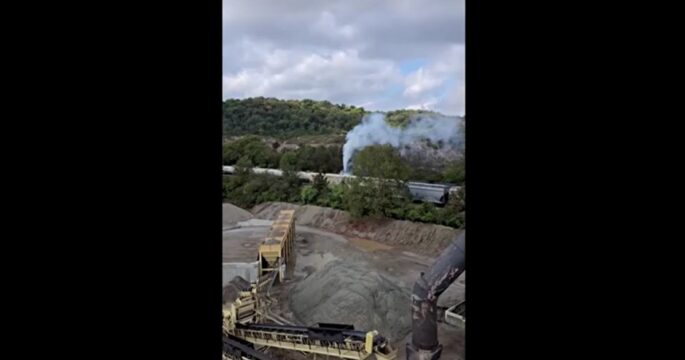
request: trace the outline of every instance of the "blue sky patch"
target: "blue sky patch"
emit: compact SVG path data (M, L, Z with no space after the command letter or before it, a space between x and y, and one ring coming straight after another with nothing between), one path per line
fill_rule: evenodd
M422 67L426 67L427 61L423 59L411 59L413 60L404 61L400 63L400 70L404 76L415 71Z

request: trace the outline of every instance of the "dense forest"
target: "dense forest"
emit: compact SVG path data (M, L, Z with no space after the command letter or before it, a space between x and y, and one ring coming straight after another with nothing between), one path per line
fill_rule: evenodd
M284 170L303 171L308 171L328 173L339 173L342 169L342 150L341 146L320 146L316 147L304 145L300 146L296 149L287 150L280 152L268 145L259 136L247 136L235 141L225 143L223 147L223 159L224 165L235 165L242 159L246 160L254 166L268 168L279 168Z
M251 134L286 138L303 135L343 133L351 129L360 122L365 112L363 108L358 108L354 106L336 105L327 101L301 100L281 100L273 98L256 97L239 100L235 99L229 99L223 102L223 127L225 136L234 136Z

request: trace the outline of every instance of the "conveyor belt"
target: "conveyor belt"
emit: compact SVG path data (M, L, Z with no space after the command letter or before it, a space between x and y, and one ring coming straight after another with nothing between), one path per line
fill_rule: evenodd
M325 324L318 327L309 327L290 325L260 324L237 324L236 328L240 329L264 331L282 333L282 334L305 335L314 340L341 341L354 341L365 342L367 333L362 331L358 331L345 327L327 327ZM384 337L376 335L373 340L373 345L379 345L386 341Z
M367 332L355 330L353 325L320 323L316 326L304 326L281 324L246 323L238 322L225 329L228 338L225 342L225 355L236 360L263 360L261 352L256 351L253 347L269 347L346 359L361 360L367 359L374 353L379 360L396 359L396 351L389 346L386 339L375 331Z
M254 349L252 344L238 338L229 335L224 337L224 343L223 347L224 355L231 359L238 360L273 360L270 356Z
M362 360L386 350L388 345L385 338L374 332L366 333L362 331L356 331L351 325L321 324L317 327L311 327L287 325L263 324L236 324L235 328L227 332L233 336L256 345L329 356L338 358Z

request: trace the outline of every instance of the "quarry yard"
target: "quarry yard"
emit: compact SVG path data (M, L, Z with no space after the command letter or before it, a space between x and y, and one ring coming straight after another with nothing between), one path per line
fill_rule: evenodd
M285 203L266 203L255 206L250 212L225 202L223 218L223 262L239 261L256 262L258 244L266 235L273 219L281 209L295 209L296 228L295 245L296 259L293 277L274 287L270 294L277 302L271 306L273 312L296 324L309 326L318 323L336 323L351 324L361 330L376 330L390 340L403 359L405 345L411 334L410 298L413 285L423 271L427 270L435 258L449 243L459 231L445 226L414 223L408 221L376 220L355 221L346 212L313 206L302 206ZM442 359L464 359L464 330L440 322L438 331L443 350ZM447 290L439 299L438 306L447 307L464 299L465 272ZM284 359L295 359L290 355L286 357L274 350L271 355Z

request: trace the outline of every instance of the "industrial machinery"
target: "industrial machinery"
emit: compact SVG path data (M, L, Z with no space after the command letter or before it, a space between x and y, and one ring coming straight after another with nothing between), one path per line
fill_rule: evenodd
M269 295L271 288L277 281L284 279L284 270L291 273L295 263L294 248L295 225L294 227L294 210L282 210L274 222L267 236L259 247L259 280L253 284L238 276L232 279L224 289L223 300L224 358L239 360L272 360L271 356L261 350L274 348L339 358L362 360L374 356L378 360L395 360L398 352L391 347L386 338L373 331L356 331L352 325L319 323L315 326L301 326L293 324L270 311L271 299Z
M280 264L284 265L287 272L292 274L295 264L295 256L293 256L295 227L294 218L294 210L282 210L278 215L277 219L273 223L266 238L259 246L258 261L258 276L262 276L266 275L270 272L278 272L278 281L282 282L285 277L283 268Z
M437 299L465 269L465 232L456 238L453 242L436 260L427 273L422 273L413 288L411 309L412 321L412 340L406 345L407 360L435 360L440 358L443 346L438 343L437 328ZM465 302L460 306L465 310ZM464 317L464 312L459 316Z
M242 339L256 346L269 347L346 359L366 359L373 355L379 360L386 359L395 359L394 354L389 348L387 340L375 331L366 332L354 330L354 326L339 324L319 324L314 327L287 325L257 324L238 325L228 333L237 338Z
M396 351L390 347L387 340L376 331L367 332L355 330L352 325L320 323L312 327L301 326L290 324L284 319L270 313L268 306L270 302L268 298L269 289L278 275L274 272L265 275L258 284L251 284L239 277L234 278L224 290L223 326L224 330L224 356L229 359L271 360L270 356L259 349L262 348L275 348L347 359L364 360L374 355L377 360L396 360Z
M256 350L251 343L230 335L224 337L223 352L224 350L223 359L226 360L272 360L272 357L262 352Z
M465 301L454 305L445 310L445 322L451 325L462 328L465 327Z
M391 347L386 338L373 331L357 331L352 325L319 323L315 326L298 326L270 312L269 307L272 301L269 296L270 290L277 279L283 280L283 268L292 269L294 265L294 210L283 210L279 215L259 249L259 282L251 283L239 277L234 278L224 289L224 358L241 360L272 360L269 355L259 350L265 348L275 348L347 359L367 359L373 355L378 360L395 360L398 352ZM407 360L437 360L441 356L442 346L438 341L437 326L438 316L437 299L459 276L465 269L465 231L445 250L426 273L422 273L413 288L411 300L412 331L411 342L406 344ZM445 321L456 326L465 326L465 301L445 310Z
M243 324L258 321L262 318L257 312L258 304L258 300L256 287L240 277L234 277L224 289L223 297L224 301L223 308L223 315L225 327L234 327L237 322Z

